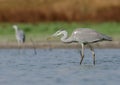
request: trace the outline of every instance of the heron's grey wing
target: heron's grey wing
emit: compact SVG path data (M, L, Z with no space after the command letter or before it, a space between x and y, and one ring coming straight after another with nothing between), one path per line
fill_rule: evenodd
M19 30L18 34L20 41L21 39L24 43L25 39L25 35L24 31L20 30Z
M112 37L110 37L104 34L100 33L100 34L103 38L103 40L112 41Z
M75 40L83 43L94 42L100 41L104 39L104 36L100 33L99 33L94 30L88 28L84 28L82 29L78 29L73 32L72 35Z
M22 32L23 35L22 40L23 38L23 42L25 42L26 37L24 32Z

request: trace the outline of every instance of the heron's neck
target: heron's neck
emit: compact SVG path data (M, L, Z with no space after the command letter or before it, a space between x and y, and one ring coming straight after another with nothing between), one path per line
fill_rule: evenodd
M68 38L68 32L66 31L64 31L62 32L63 36L61 37L61 41L68 43L72 41L71 38Z
M18 27L15 28L16 34L18 31Z

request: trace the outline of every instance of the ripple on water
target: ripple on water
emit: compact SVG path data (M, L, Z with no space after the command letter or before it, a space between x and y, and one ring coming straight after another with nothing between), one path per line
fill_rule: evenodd
M80 57L80 55L77 49L52 49L51 51L46 49L37 49L37 55L34 55L32 49L25 49L20 51L20 53L15 49L0 49L0 84L3 85L41 85L54 85L58 84L67 85L111 85L117 85L119 84L120 74L120 49L95 49L96 55L96 63L95 67L92 63L92 57L91 53L87 48L85 51L85 58L83 61L82 65L79 65Z

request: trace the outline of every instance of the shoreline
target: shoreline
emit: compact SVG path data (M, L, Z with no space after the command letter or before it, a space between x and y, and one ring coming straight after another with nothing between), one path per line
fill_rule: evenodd
M41 41L43 42L39 42L32 44L34 43L29 42L23 43L25 44L20 45L20 48L42 48L40 49L47 48L49 49L54 48L81 48L81 45L77 43L70 43L70 44L59 42L54 42L48 41L50 42L46 41ZM109 41L103 41L105 42L101 42L90 44L95 48L120 48L120 41L113 41L107 42ZM15 42L1 42L0 45L0 49L3 48L19 48L17 43Z

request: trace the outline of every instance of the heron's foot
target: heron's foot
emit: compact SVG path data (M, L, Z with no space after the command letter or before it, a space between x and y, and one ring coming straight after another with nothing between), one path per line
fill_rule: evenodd
M80 61L80 66L82 64Z
M95 65L95 61L93 61L94 66Z
M80 62L80 66L81 65L84 57L82 57Z

